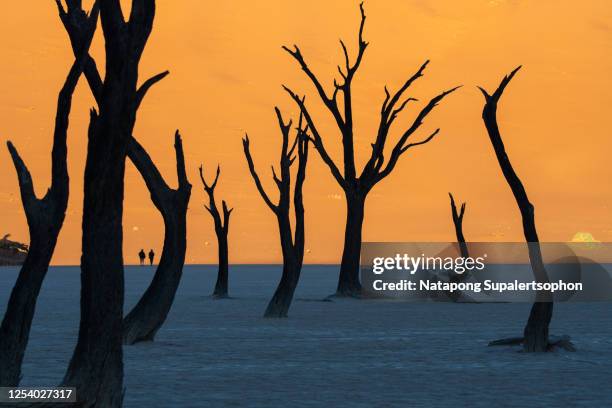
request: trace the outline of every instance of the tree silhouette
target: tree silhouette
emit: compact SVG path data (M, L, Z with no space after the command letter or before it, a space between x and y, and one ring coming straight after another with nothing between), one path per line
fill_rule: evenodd
M78 341L62 384L77 387L79 403L85 406L117 407L122 405L123 377L122 351L124 284L122 243L125 161L132 136L138 108L149 88L163 76L155 76L138 87L138 65L153 25L155 10L155 0L133 0L128 21L124 18L119 0L105 0L100 3L100 16L105 42L106 66L104 79L93 77L95 62L89 56L85 68L85 74L93 90L99 112L92 109L88 134L88 145L84 179L83 230L81 266L81 316ZM81 39L83 13L80 0L67 0L65 10L59 0L57 3L61 19L68 32L74 51Z
M457 209L453 195L449 192L451 212L460 253L461 257L465 258L469 257L469 251L463 233L462 224L463 226L463 217L465 213L466 203L462 203L459 212ZM467 277L467 272L460 274L451 271L449 281L453 283L459 283ZM459 300L462 296L462 291L454 290L456 291L448 291L447 294L450 299L455 302Z
M165 320L171 307L182 276L186 250L186 214L191 191L191 186L186 176L182 143L178 130L175 135L175 147L179 185L177 189L171 189L166 183L143 146L132 136L128 145L127 155L143 177L151 195L152 201L161 214L164 221L165 230L163 251L153 280L137 304L123 320L123 342L128 345L143 341L151 341ZM70 1L66 12L61 17L71 42L74 50L82 41L83 12L79 1ZM85 68L85 75L95 100L100 104L103 90L103 84L94 59L88 55ZM167 70L145 81L138 90L136 110L138 108L148 90L168 75Z
M276 290L266 309L264 317L274 318L287 317L294 293L298 283L303 262L305 237L304 232L304 211L302 190L306 175L306 167L308 156L308 140L307 136L308 126L303 126L301 114L295 138L291 146L289 144L289 139L292 121L285 123L279 108L275 109L282 137L282 146L280 160L280 179L272 166L273 179L279 191L279 199L277 205L272 202L265 190L256 171L250 151L250 141L247 134L243 140L244 153L248 164L251 175L260 194L264 201L276 216L279 229L283 260L283 266L282 277ZM293 237L291 227L290 215L291 187L291 167L297 157L293 155L297 148L298 165L293 195L295 224L295 232Z
M171 307L182 276L187 246L187 228L186 224L187 208L191 194L191 187L185 171L185 162L181 137L177 130L175 137L175 146L178 179L179 184L177 189L171 189L164 180L159 171L142 145L132 136L128 145L127 155L143 177L151 195L152 202L160 212L164 221L164 246L160 260L151 283L139 301L123 320L123 342L128 345L143 341L152 341L159 329L163 324ZM72 1L72 9L69 2L68 12L62 20L70 38L73 48L81 42L81 29L83 13L79 5ZM94 59L89 55L84 73L96 101L100 104L103 84ZM168 70L152 77L143 83L139 90L138 107L149 89L168 75Z
M12 143L7 141L7 146L17 173L22 201L29 229L30 243L28 251L11 294L0 330L0 387L14 387L18 385L21 377L21 367L29 335L38 296L57 242L58 235L64 222L69 193L69 177L67 167L67 133L73 93L83 70L84 62L97 25L98 13L98 5L94 3L91 14L84 17L83 41L77 51L77 57L71 68L58 97L51 157L52 164L51 177L51 185L44 197L39 199L35 196L34 182L27 166Z
M380 122L370 157L358 176L355 163L352 94L352 83L363 59L368 43L363 40L363 33L366 18L362 2L360 6L361 18L358 37L358 50L355 62L351 64L347 46L340 40L345 59L345 68L337 67L342 81L334 80L334 88L330 97L318 78L308 66L299 47L295 45L293 49L283 47L297 62L313 84L322 102L332 115L342 136L343 154L343 173L328 153L314 120L307 107L304 100L288 87L283 87L299 107L312 133L311 141L345 194L347 209L344 244L337 292L337 296L359 296L361 291L359 276L360 249L366 197L373 187L392 172L401 156L411 148L428 143L439 133L438 128L425 138L414 142L408 142L428 115L443 98L457 89L458 87L447 90L431 99L418 113L411 126L404 131L386 159L384 153L390 130L397 117L411 101L417 101L411 97L402 99L404 94L417 79L421 77L429 61L427 61L392 95L385 86L385 96L380 113ZM343 94L341 103L338 102L339 94Z
M175 149L178 179L178 189L172 189L166 183L150 157L142 146L133 137L130 141L128 156L143 177L150 192L152 201L161 214L164 221L165 232L162 254L154 276L149 286L137 304L123 320L123 344L132 344L142 341L151 341L164 322L170 310L181 279L186 253L186 217L191 191L191 186L186 175L184 156L181 137L178 130L175 134Z
M218 182L220 174L220 166L217 167L215 179L211 185L206 183L203 170L203 166L201 164L199 171L203 187L209 198L209 206L203 205L212 216L218 244L218 274L213 294L213 298L219 299L228 297L228 268L229 264L228 257L228 237L230 216L233 209L229 209L225 200L222 200L223 219L218 209L214 195L214 191Z
M524 235L528 245L530 261L537 282L545 282L549 281L543 262L535 222L534 206L529 200L523 184L514 170L506 152L497 122L497 105L506 87L521 67L519 66L508 75L504 77L500 84L493 94L489 94L484 88L479 87L485 98L485 105L483 110L482 117L503 174L513 193L521 214ZM549 292L544 293L538 293L536 301L532 307L528 321L524 329L524 336L521 340L525 351L530 352L541 352L549 350L548 331L549 325L552 317L553 305Z
M453 222L455 229L456 236L460 251L461 256L465 258L469 257L469 253L463 232L463 219L466 207L466 203L462 203L459 212L457 209L453 195L449 192L451 210Z

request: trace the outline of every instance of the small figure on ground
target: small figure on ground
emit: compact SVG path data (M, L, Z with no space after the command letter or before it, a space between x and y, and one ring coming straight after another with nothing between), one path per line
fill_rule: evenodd
M150 263L150 265L153 265L155 254L153 250L154 249L151 249L148 254L149 259Z
M146 255L145 254L144 249L141 249L139 253L138 254L140 262L140 265L143 266L145 262Z

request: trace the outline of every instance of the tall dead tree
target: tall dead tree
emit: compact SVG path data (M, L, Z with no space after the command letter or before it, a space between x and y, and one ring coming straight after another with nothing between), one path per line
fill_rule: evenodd
M142 176L150 192L153 203L160 212L164 221L165 230L163 251L153 280L137 304L124 319L123 324L124 328L123 339L124 344L134 344L141 341L151 341L165 320L172 304L182 276L186 250L186 214L191 191L191 186L186 176L184 157L181 138L177 130L175 137L175 146L178 180L178 189L171 189L166 183L143 146L134 137L130 139L127 150L128 156ZM68 7L66 11L60 8L60 15L75 51L83 39L83 21L84 14L79 1L73 0L68 2ZM94 59L87 55L85 74L92 93L98 104L102 102L103 83ZM137 109L147 91L156 83L169 75L167 70L145 81L138 91Z
M305 238L304 233L304 211L302 190L306 175L306 167L308 156L308 141L307 136L308 126L302 127L302 115L301 115L295 138L291 146L289 140L292 121L285 123L279 108L275 109L282 136L282 144L280 160L280 179L272 166L273 179L279 190L279 196L278 205L272 202L265 190L256 171L250 151L250 142L247 134L243 140L244 152L251 175L260 194L266 204L276 216L279 230L283 261L283 269L281 279L277 288L265 311L264 317L273 318L282 318L287 316L299 279L303 262ZM291 167L297 157L293 155L297 148L298 165L293 196L295 223L295 232L293 236L292 232L290 214L291 188Z
M464 258L469 257L469 253L466 241L463 232L463 219L465 212L466 207L466 203L462 203L459 212L457 209L453 195L449 192L451 210L453 222L455 229L456 236L460 251L460 255Z
M155 0L132 0L129 20L125 20L119 0L105 0L100 3L100 15L105 43L106 65L104 81L98 76L96 85L92 87L99 111L92 109L88 137L88 145L84 179L83 230L81 268L81 316L78 341L62 384L77 387L77 396L81 406L117 407L122 405L123 377L122 351L124 284L122 243L125 161L136 118L136 112L147 91L156 80L152 78L138 87L138 65L153 25L155 10ZM61 19L68 31L73 47L79 43L82 11L80 0L67 0L67 11L58 3ZM85 68L87 79L91 82L93 60L89 58ZM73 33L68 27L76 28Z
M51 185L44 197L39 199L35 196L34 182L28 168L11 142L6 142L17 173L22 202L25 212L29 230L30 240L29 250L20 271L15 285L12 291L0 329L0 387L16 387L20 380L22 363L29 336L38 296L56 245L58 236L64 222L69 193L69 177L67 167L67 133L73 93L83 70L84 60L97 25L98 7L94 4L91 14L84 16L84 40L81 49L77 50L77 58L73 64L58 97L51 157L52 164L51 175Z
M144 148L133 137L130 142L128 156L143 177L150 192L152 201L161 214L164 222L165 231L163 249L159 264L155 274L149 286L137 304L124 319L124 331L123 338L124 344L132 344L142 341L151 341L164 322L170 310L181 279L186 253L186 215L191 192L191 186L186 175L184 155L180 134L177 130L175 137L175 146L178 180L178 189L173 189L168 186Z
M538 282L548 282L549 280L544 266L535 223L535 213L533 204L529 200L525 188L515 171L507 155L497 122L497 105L506 87L521 67L519 66L508 75L504 77L500 84L493 94L489 94L484 88L479 87L485 98L485 105L483 110L482 117L503 174L515 198L521 214L524 234L528 247L531 266L535 277ZM525 351L530 352L541 352L549 350L548 332L553 310L553 304L549 293L538 293L536 301L532 307L528 321L524 329L524 336L521 340Z
M352 95L352 83L361 63L368 44L362 39L366 17L362 3L360 4L361 20L358 37L358 50L356 59L352 64L344 41L340 41L345 59L345 68L337 67L342 80L334 80L334 89L330 96L320 81L307 64L299 47L295 45L293 49L283 47L297 62L313 84L323 104L331 113L342 136L343 154L343 172L330 156L325 146L321 135L303 99L286 86L285 89L299 107L304 116L312 134L312 142L335 179L344 191L347 206L344 245L337 291L337 296L360 296L361 286L359 279L359 262L366 197L373 187L392 172L401 156L411 148L431 141L438 134L439 129L435 130L427 137L419 141L409 142L426 117L443 98L458 88L453 88L443 92L432 99L420 110L413 122L401 135L385 161L384 151L391 127L397 117L411 101L417 101L411 97L403 98L404 94L417 79L422 76L429 61L425 62L393 95L385 88L385 96L380 113L380 121L370 157L359 176L355 164ZM340 93L343 97L338 101Z
M212 184L207 184L204 177L203 168L201 164L199 171L203 187L209 198L209 206L203 205L212 216L218 244L218 274L213 294L213 298L219 299L228 297L228 269L229 265L228 256L228 237L230 216L233 209L229 209L225 200L222 200L223 219L218 209L214 196L214 192L220 175L220 166L217 167L216 175Z

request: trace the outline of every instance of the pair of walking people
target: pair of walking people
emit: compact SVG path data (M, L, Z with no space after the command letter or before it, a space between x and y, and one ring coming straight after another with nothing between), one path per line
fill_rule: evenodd
M141 266L145 264L145 259L146 257L144 249L141 249L141 250L138 255L139 255L140 263ZM150 265L153 265L155 254L153 250L154 249L151 249L148 254Z

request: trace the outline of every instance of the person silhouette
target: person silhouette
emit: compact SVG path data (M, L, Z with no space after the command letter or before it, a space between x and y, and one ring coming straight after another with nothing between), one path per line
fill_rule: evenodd
M153 265L155 254L153 250L154 249L151 249L148 254L149 259L150 263L150 265Z
M138 254L141 266L144 265L145 260L146 256L144 250L145 249L141 249L139 253Z

